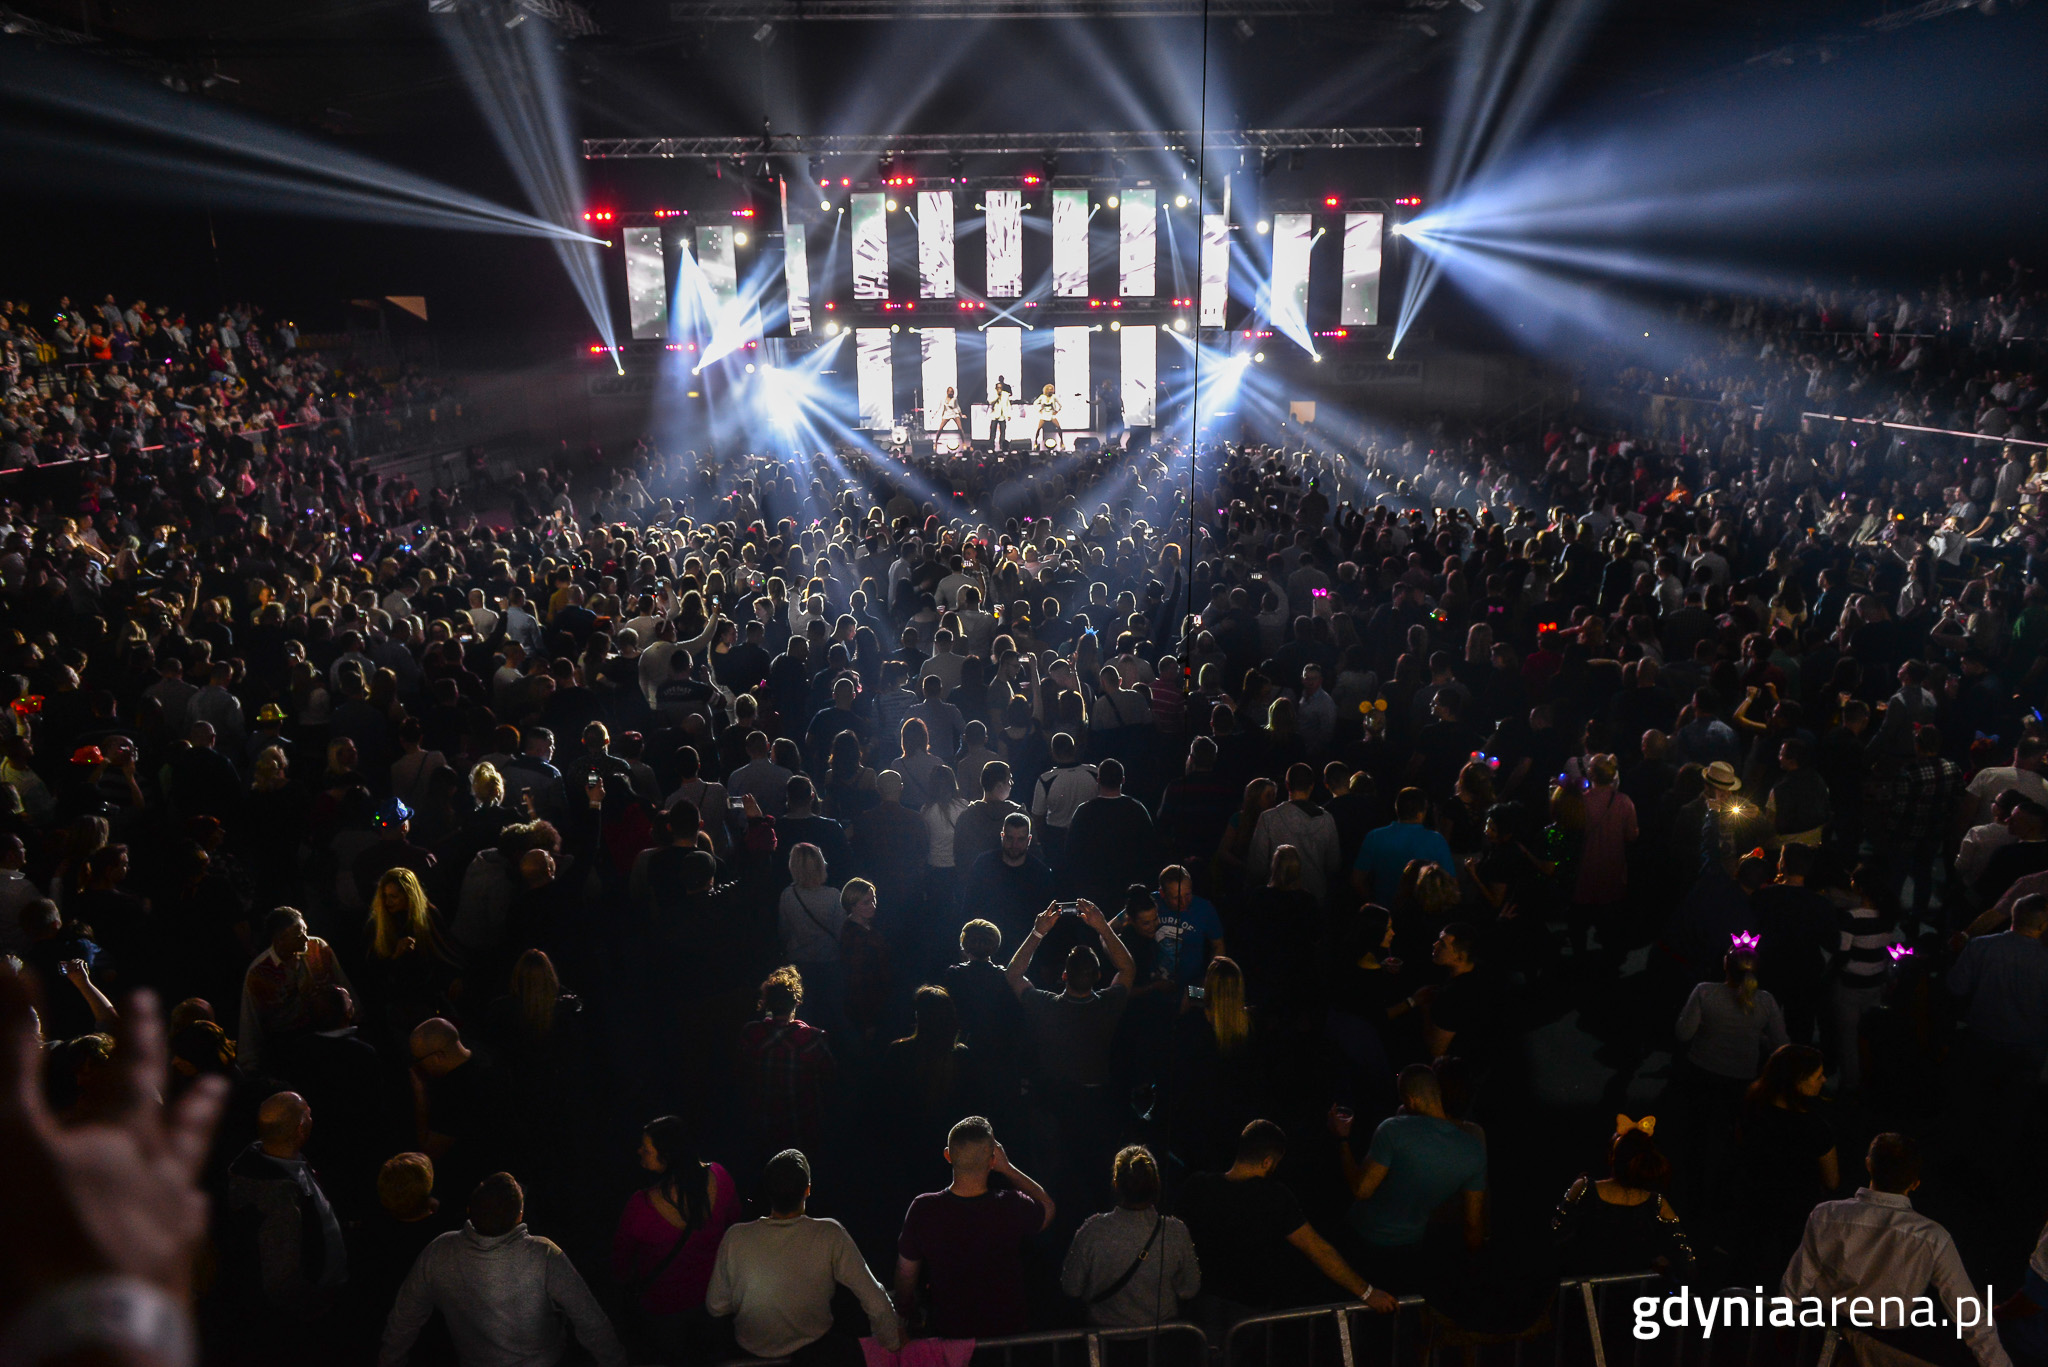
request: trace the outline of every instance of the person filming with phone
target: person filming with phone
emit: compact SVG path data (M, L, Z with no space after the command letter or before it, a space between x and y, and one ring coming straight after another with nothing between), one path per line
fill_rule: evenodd
M1030 1102L1034 1144L1057 1200L1064 1189L1075 1199L1061 1201L1068 1210L1084 1209L1085 1186L1115 1149L1115 1109L1111 1098L1112 1045L1129 1000L1136 969L1132 955L1095 903L1082 899L1046 906L1016 950L1007 969L1007 980L1023 1009L1026 1025L1034 1041L1037 1064L1031 1083ZM1027 975L1041 944L1061 923L1063 917L1074 917L1096 938L1116 972L1108 986L1101 986L1102 960L1096 949L1085 942L1069 949L1062 976L1063 990L1055 992L1032 986Z

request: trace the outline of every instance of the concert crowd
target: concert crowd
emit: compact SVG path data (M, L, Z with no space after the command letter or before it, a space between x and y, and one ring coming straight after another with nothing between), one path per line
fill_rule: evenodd
M1645 1273L1647 1288L1959 1300L2000 1288L1995 1324L1870 1330L1859 1339L1933 1363L2048 1361L2048 1192L2031 1160L2048 1038L2048 610L2036 351L1996 301L1948 311L1910 369L1872 343L1861 363L1914 421L1969 409L1978 441L1804 417L1774 389L1619 378L1634 407L1514 438L1444 421L1344 446L1302 428L1047 457L563 450L545 470L423 498L362 468L333 372L247 308L190 329L161 309L57 309L82 373L30 370L27 306L5 315L7 465L98 457L3 509L0 826L0 1008L14 1040L4 1143L40 1181L15 1257L49 1262L15 1297L33 1341L78 1320L65 1275L129 1273L113 1361L154 1361L191 1312L208 1362L548 1364L572 1350L601 1362L862 1361L861 1337L904 1353L1070 1325L1201 1324L1215 1345L1247 1315L1348 1300L1468 1343L1535 1333L1561 1278ZM1752 343L1757 306L1702 308L1734 354ZM152 1239L106 1238L120 1202ZM1884 320L1935 321L1933 296Z

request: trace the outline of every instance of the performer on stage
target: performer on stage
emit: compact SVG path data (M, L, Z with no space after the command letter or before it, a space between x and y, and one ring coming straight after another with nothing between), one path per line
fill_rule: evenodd
M993 452L1000 454L1006 446L1008 422L1013 418L1012 391L1002 376L998 376L994 382L991 407L990 432Z
M1046 384L1034 405L1037 424L1033 442L1036 448L1059 450L1063 434L1058 419L1061 410L1061 406L1053 384Z
M953 427L959 446L963 448L968 444L963 418L954 387L948 385L933 435L933 442L935 447L949 424Z

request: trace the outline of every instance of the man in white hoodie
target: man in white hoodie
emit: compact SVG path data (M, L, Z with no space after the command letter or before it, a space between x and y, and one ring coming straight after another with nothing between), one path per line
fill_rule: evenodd
M529 1234L523 1220L523 1191L510 1173L499 1172L484 1179L470 1197L466 1227L441 1235L425 1248L404 1282L386 1324L378 1367L403 1367L418 1335L436 1308L443 1312L461 1367L552 1367L563 1357L569 1328L601 1367L626 1367L628 1358L607 1317L566 1255L550 1240Z

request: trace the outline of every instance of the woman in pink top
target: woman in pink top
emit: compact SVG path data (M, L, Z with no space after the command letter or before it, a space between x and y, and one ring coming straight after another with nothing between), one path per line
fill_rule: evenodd
M634 1346L654 1350L664 1360L674 1360L713 1337L714 1327L702 1312L705 1296L723 1234L741 1215L736 1184L721 1165L699 1160L685 1121L669 1115L650 1122L643 1131L637 1155L642 1170L658 1175L653 1185L629 1197L614 1238L613 1265L615 1276L634 1298L648 1342Z
M1623 931L1620 919L1628 887L1628 847L1639 835L1637 816L1632 800L1618 789L1618 763L1611 753L1591 756L1586 768L1591 781L1583 798L1585 821L1578 879L1574 895L1575 925L1589 921L1600 940L1603 954L1618 955Z

